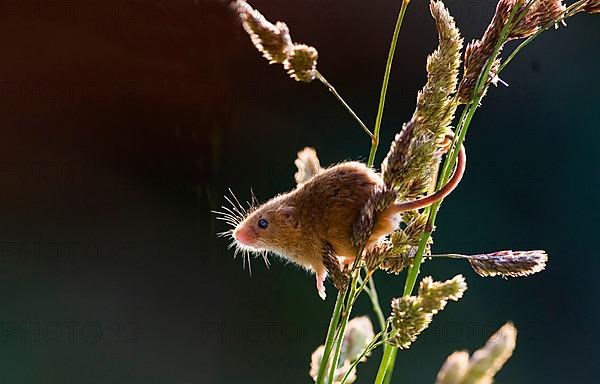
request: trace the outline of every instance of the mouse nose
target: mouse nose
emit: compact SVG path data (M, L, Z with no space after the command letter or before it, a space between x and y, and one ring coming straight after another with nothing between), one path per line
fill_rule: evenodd
M244 228L239 228L234 231L233 237L234 235L235 240L242 244L247 245L251 245L254 243L255 237L253 233L251 231Z

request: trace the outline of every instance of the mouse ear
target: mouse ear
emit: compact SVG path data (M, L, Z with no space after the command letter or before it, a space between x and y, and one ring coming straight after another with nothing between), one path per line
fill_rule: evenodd
M296 212L296 208L292 206L286 206L279 209L279 213L289 222L295 227L298 227L298 222Z

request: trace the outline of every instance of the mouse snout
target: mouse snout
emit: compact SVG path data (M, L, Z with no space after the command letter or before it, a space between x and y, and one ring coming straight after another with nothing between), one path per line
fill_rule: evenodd
M238 227L240 228L236 228L233 234L235 240L244 245L253 245L256 239L256 235L253 231L243 227Z

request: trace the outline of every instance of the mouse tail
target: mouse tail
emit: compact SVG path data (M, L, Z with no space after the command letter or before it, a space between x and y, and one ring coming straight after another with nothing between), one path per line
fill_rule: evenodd
M459 184L464 174L466 166L466 152L464 146L461 146L458 156L457 165L453 174L449 181L439 190L432 194L422 198L408 202L396 203L390 206L390 212L394 214L419 209L429 206L443 199L451 193Z

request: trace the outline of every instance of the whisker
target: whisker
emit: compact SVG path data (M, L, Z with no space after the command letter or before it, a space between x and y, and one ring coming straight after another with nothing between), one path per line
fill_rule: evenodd
M229 197L225 196L223 197L231 204L234 211L240 216L244 216L245 214L246 213L242 213Z
M241 219L242 217L240 213L232 211L232 210L227 207L223 206L220 207L227 211L227 213L237 218L239 218Z
M233 229L236 228L236 224L233 222L232 222L225 220L217 218L217 220L221 220L225 222L229 227L231 227L232 228L227 231L231 231L231 234L233 234Z
M248 206L247 214L251 213L253 211L258 207L259 203L257 198L252 188L250 188L251 200L246 202Z
M228 223L233 225L234 227L239 223L235 220L230 218L222 217L218 217L215 219L219 220L224 221Z
M225 221L231 221L234 220L228 217L220 216L216 216L215 218L216 220Z
M227 215L223 215L219 216L221 218L228 219L234 222L235 222L239 219L237 218L232 216L228 214Z
M219 237L229 237L233 235L233 231L232 230L228 230L226 231L218 232L217 235Z
M252 276L252 274L251 259L250 252L246 251L246 255L248 260L248 268L250 276Z
M266 267L269 268L270 268L270 262L268 258L268 252L266 251L262 251L261 254L262 257Z
M234 219L238 218L235 216L230 213L221 211L211 210L211 212L221 216L222 217L226 217Z
M239 208L243 210L243 211L245 215L246 211L239 201L238 199L231 189L232 188L228 188L232 196L235 200L239 207Z
M222 221L226 223L230 226L235 228L241 222L242 218L235 214L221 211L213 210L211 210L211 212L217 214L216 219Z
M252 188L250 188L251 196L251 200L253 208L254 207L259 203L257 198Z

